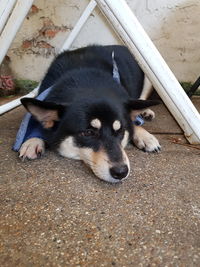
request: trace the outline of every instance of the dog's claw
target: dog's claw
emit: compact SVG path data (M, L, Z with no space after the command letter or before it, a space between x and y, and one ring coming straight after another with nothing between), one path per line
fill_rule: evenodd
M140 149L146 152L154 152L152 153L159 152L161 148L161 147L156 137L148 132L144 129L141 127L137 127L135 130L135 132L133 140L135 145Z
M29 160L35 159L41 157L45 150L44 143L45 142L41 139L37 138L31 138L29 139L23 143L20 149L19 154L19 158L23 160L21 161L25 161L25 159L31 159Z
M19 154L19 158L20 158L22 162L24 162L26 158L25 156L20 155L20 152Z
M145 112L143 115L142 113L142 118L146 120L146 121L150 121L153 120L153 116L151 115L147 115Z
M158 153L161 149L161 147L156 147L158 148L155 148L153 152L156 153Z
M154 111L153 111L150 109L146 109L141 113L141 117L142 116L144 120L149 121L153 120L155 117L155 115Z

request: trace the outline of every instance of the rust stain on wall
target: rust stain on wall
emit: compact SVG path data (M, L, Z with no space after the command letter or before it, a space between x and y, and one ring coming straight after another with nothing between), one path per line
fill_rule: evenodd
M55 25L51 19L47 17L41 17L42 21L43 21L43 25L33 36L33 38L23 40L23 41L20 47L14 49L14 53L18 55L29 54L40 55L45 57L49 57L51 55L55 55L55 48L52 44L51 46L50 40L54 38L60 32L65 32L72 29L68 26L61 26ZM34 12L38 12L35 6L34 11Z
M64 32L68 30L71 30L71 28L67 26L60 26L54 25L53 21L50 19L45 17L41 19L43 19L43 26L39 31L39 36L43 36L50 39L55 37L55 35L59 32Z
M35 5L32 5L32 6L28 14L28 17L26 18L30 18L29 17L38 13L40 9Z
M30 54L41 55L47 57L55 54L55 50L54 46L53 46L46 41L44 40L39 40L39 38L31 38L33 39L23 41L23 42L20 48L17 49L16 53L19 54Z
M29 12L28 11L28 15L26 17L27 21L28 20L33 16L37 14L38 14L38 12L42 9L39 9L36 5L32 5Z

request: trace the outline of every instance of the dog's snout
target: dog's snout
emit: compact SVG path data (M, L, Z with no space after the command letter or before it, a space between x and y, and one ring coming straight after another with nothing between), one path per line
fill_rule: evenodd
M120 180L126 177L128 173L128 166L126 165L122 165L118 166L115 166L111 168L110 169L110 173L113 178L116 179Z

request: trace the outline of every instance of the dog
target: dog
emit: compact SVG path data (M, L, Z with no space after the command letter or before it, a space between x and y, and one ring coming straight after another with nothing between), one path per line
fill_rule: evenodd
M69 51L66 51L57 56L49 68L39 88L39 95L51 86L51 89L43 101L33 98L22 98L21 102L28 112L32 113L32 118L35 122L34 126L40 133L39 137L33 135L23 143L19 151L20 158L35 159L45 152L45 146L56 149L61 156L84 161L92 170L95 175L106 182L116 183L127 178L130 172L130 162L124 149L128 143L132 141L138 148L147 152L158 152L161 147L156 137L151 134L140 126L136 126L133 122L138 114L142 115L144 119L153 119L155 115L149 108L150 106L157 105L159 101L153 100L146 100L150 89L151 85L129 50L125 46L115 45L105 46L93 45Z

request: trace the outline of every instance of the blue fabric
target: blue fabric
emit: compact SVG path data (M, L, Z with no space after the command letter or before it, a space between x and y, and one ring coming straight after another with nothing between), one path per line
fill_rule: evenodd
M134 125L139 126L143 125L144 124L144 120L141 115L137 115L135 120L133 122Z
M114 54L114 50L112 53L113 70L113 78L117 83L121 84L120 76L117 64L114 57L115 56ZM136 118L133 122L134 125L139 126L140 126L144 124L144 121L141 115L137 115L139 116L136 116Z
M18 130L15 142L12 148L15 151L19 151L20 148L23 143L27 140L33 137L37 137L43 139L44 141L43 133L43 129L39 122L36 121L30 113L26 113L21 123L19 130ZM51 86L36 97L36 99L40 100L44 100L52 88L52 86Z
M40 123L36 121L30 113L27 113L22 121L16 137L16 139L12 149L15 151L19 151L20 148L23 143L27 140L34 137L40 138L44 140L43 131L43 129ZM121 84L119 71L114 56L114 51L112 52L113 72L113 78L117 83ZM44 100L52 88L54 86L51 86L36 97L36 99L40 100ZM145 124L143 119L139 114L133 122L133 123L138 126Z
M114 57L114 51L112 52L112 56L113 70L113 78L117 83L121 84L120 76L117 64Z

